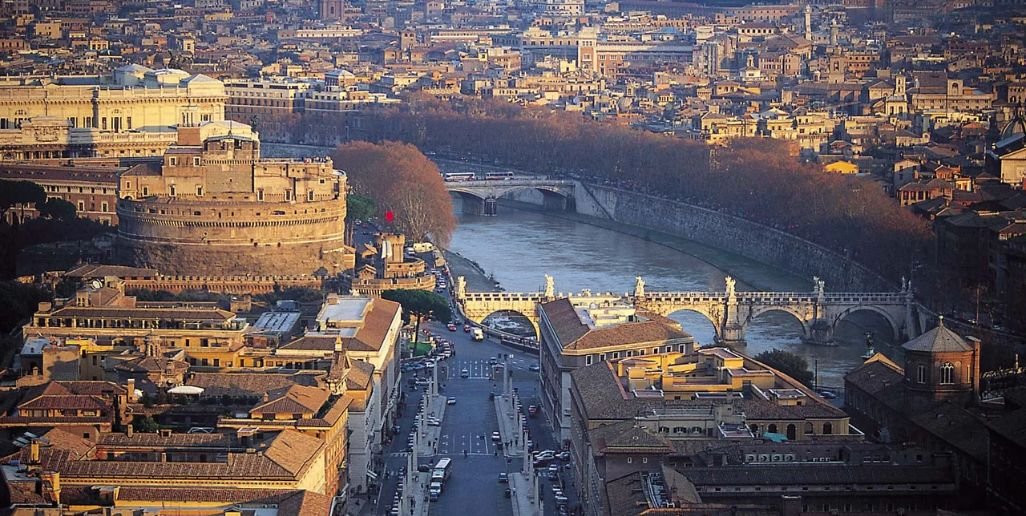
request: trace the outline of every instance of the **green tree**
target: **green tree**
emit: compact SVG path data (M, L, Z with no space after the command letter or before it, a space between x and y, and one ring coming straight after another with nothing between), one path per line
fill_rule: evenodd
M0 332L6 333L32 316L41 301L46 301L50 299L49 294L40 288L33 285L28 285L13 281L0 282Z
M160 425L150 416L136 418L132 423L134 431L142 433L155 433L160 429Z
M0 220L6 220L6 215L8 210L16 205L23 205L32 204L38 208L47 201L45 190L37 184L29 181L20 181L0 180Z
M755 356L755 359L774 369L795 379L807 386L813 387L814 373L809 368L807 361L802 357L796 354L786 351L778 349L763 352Z
M349 194L347 197L347 222L355 220L366 220L377 215L377 209L375 201L371 198L366 196L355 194Z
M48 219L60 221L69 221L76 217L76 207L71 203L62 199L53 198L46 201L41 205L37 205L40 215Z
M451 321L452 313L446 298L433 292L422 290L400 289L383 291L381 298L401 303L405 317L411 315L424 316L431 314L433 318L442 321Z

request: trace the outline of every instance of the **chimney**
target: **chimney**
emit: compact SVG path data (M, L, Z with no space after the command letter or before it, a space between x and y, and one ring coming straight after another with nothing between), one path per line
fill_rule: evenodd
M199 146L202 144L200 127L196 126L180 126L178 129L178 139L177 144L184 146Z
M43 482L43 489L46 493L48 489L52 497L52 502L58 505L60 504L61 485L60 482L60 473L55 471L52 472L49 471L42 473L41 478Z
M127 395L128 401L133 403L137 401L135 393L136 389L136 380L133 378L129 378L127 381L127 388L128 392Z
M40 445L38 439L33 439L30 443L30 464L38 464L40 461Z

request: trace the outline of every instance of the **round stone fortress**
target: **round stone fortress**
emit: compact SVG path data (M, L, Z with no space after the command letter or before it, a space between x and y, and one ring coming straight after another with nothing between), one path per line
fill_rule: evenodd
M285 276L339 273L354 267L354 250L344 245L347 187L345 174L333 168L331 159L312 160L260 159L258 137L247 125L215 121L200 126L179 128L178 144L170 148L160 161L138 164L120 175L117 211L119 218L117 252L121 262L135 266L153 268L166 275L227 276L264 275Z

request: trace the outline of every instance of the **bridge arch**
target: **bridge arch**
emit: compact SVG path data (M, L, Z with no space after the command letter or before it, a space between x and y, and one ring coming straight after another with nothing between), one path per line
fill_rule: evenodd
M718 340L721 336L721 329L719 325L711 314L696 307L674 307L667 312L665 316L681 323L683 331L695 337L696 341L702 341L703 333L711 330L711 338ZM696 322L702 320L706 321L709 325L707 329L701 322ZM702 344L710 344L713 342L699 342ZM690 314L690 316L684 314Z
M811 334L810 322L799 312L791 308L783 306L763 306L759 307L753 307L752 312L745 322L746 329L746 333L750 330L752 323L761 316L770 313L781 313L789 315L794 320L799 323L801 330L800 338L808 338Z
M500 309L492 312L480 318L480 321L475 321L483 326L487 326L508 333L514 333L509 330L488 325L489 320L496 316L505 316L509 315L518 316L526 319L533 331L533 335L536 339L540 339L540 334L537 320L537 316L532 313L524 313L518 309Z
M845 309L836 315L831 322L831 331L835 330L838 323L853 313L861 311L869 311L877 314L883 317L891 327L893 341L897 343L901 342L901 331L902 327L888 310L874 305L857 305Z

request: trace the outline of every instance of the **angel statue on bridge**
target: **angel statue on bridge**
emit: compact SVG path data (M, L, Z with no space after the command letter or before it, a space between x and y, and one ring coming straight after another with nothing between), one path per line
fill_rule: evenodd
M466 296L466 280L464 276L458 276L456 284L456 300L463 300Z
M641 276L636 276L636 280L634 290L634 296L637 298L643 298L645 295L645 282Z
M725 279L726 289L726 293L728 297L734 297L736 294L735 285L736 287L736 280L730 276L726 276Z
M555 297L554 279L551 275L545 274L545 289L544 294L546 298L550 299Z

